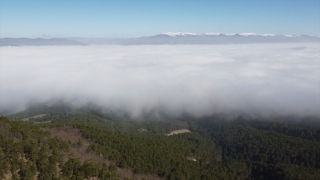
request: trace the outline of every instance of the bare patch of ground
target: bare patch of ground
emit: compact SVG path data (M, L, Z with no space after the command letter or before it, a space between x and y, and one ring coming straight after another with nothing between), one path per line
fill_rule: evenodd
M12 174L9 170L9 172L4 174L3 180L8 180L12 179Z
M192 157L187 157L186 156L187 160L194 161L194 162L198 161L196 158L191 156Z
M78 158L83 162L86 160L91 159L95 161L97 163L106 163L107 165L114 164L114 163L110 161L105 159L100 155L96 153L86 151L89 146L94 143L83 137L79 129L71 127L72 126L63 126L65 127L49 128L44 128L42 129L51 133L51 135L64 139L62 140L70 141L72 145L71 146L71 151L73 155L74 156ZM121 179L126 179L143 180L141 179L150 180L165 180L165 178L160 178L159 176L152 174L135 174L133 170L128 168L124 169L125 168L118 168L118 172L119 174ZM78 146L79 139L81 142L81 146Z
M136 130L138 130L138 132L144 132L148 130L144 128L140 128Z
M33 116L32 117L20 119L23 121L27 121L31 118L39 118L44 116L48 114L41 114Z
M37 122L33 123L35 124L46 123L51 123L53 121L51 120L49 121Z
M105 160L99 154L91 152L86 152L87 148L91 145L92 142L91 142L82 136L79 129L71 127L72 126L63 126L65 127L51 128L43 128L43 130L50 132L52 135L64 139L62 140L70 141L71 143L71 153L76 157L80 159L80 161L84 162L86 160L91 159L98 163L104 163L104 162L110 166L110 162Z
M173 131L168 134L165 135L168 136L169 136L182 133L191 133L191 131L187 129L181 129L179 130Z

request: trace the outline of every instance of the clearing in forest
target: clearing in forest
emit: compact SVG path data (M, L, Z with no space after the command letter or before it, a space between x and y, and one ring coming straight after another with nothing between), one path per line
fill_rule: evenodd
M39 118L44 116L48 114L41 114L33 116L32 117L20 119L23 121L27 121L31 118Z
M181 129L179 130L172 131L168 134L166 134L166 136L170 136L175 134L186 133L191 133L191 131L187 129Z

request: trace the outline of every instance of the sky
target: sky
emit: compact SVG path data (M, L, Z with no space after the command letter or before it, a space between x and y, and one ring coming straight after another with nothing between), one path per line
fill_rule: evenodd
M142 112L163 111L170 114L179 114L185 112L198 116L209 115L213 113L243 112L248 114L279 115L299 115L306 116L311 115L320 116L320 89L319 69L320 58L319 44L313 43L306 44L302 43L294 44L290 43L274 44L259 44L198 45L170 45L112 46L101 45L81 46L14 46L0 47L1 52L0 81L0 112L18 112L36 104L62 100L77 107L88 104L95 104L103 110L123 110L137 118Z
M28 1L22 0L0 0L0 38L14 37L12 38L23 37L34 38L46 36L53 37L93 37L116 38L130 38L154 35L165 32L184 32L205 33L210 32L233 33L244 33L248 32L259 33L286 34L298 35L299 34L315 35L320 36L320 1L318 0L249 0L204 1L186 0L154 0L150 1L144 0L126 1L122 0L116 1L99 1L85 0L73 1L57 0L53 1L37 0Z

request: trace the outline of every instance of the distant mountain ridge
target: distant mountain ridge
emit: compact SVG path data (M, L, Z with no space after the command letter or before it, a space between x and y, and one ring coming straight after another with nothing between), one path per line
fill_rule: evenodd
M319 37L319 36L301 35L286 35L270 34L266 34L248 33L226 33L212 32L199 34L195 33L187 32L165 32L167 33L162 33L155 36L161 35L165 35L174 37L177 36L265 36L263 37L270 36L272 37L277 36L294 37L306 36L313 37Z
M267 34L245 33L207 33L201 34L181 32L166 32L168 33L163 33L153 36L148 36L140 38L132 39L128 40L123 43L125 45L133 45L152 44L156 45L165 44L241 44L262 43L304 43L302 42L309 43L320 43L320 36L298 35L283 35Z
M60 38L53 38L49 39L39 38L34 39L26 38L0 38L0 46L71 46L75 45L79 46L90 45L158 45L176 45L180 44L185 45L199 45L222 44L243 44L266 43L320 43L320 36L300 35L284 35L268 34L246 33L218 33L216 32L199 34L195 33L185 32L168 32L150 36L145 36L138 38L84 38L80 37Z
M87 45L85 44L71 39L63 38L53 38L49 39L39 38L34 39L28 38L1 38L0 41L0 46L68 46L72 45L81 46Z

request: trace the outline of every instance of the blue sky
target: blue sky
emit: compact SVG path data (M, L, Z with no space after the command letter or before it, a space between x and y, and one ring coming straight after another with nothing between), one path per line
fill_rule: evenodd
M122 1L76 0L65 1L59 0L52 1L40 0L23 1L19 0L0 0L0 37L32 37L30 38L41 37L44 33L48 33L53 37L137 37L153 35L165 32L174 32L179 31L201 33L209 32L238 33L250 32L261 33L286 34L297 34L320 35L320 0L250 0L202 1L186 0L182 1L176 0L167 1L163 0L148 0Z

